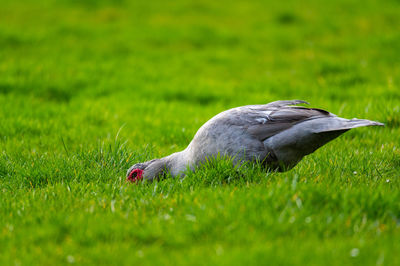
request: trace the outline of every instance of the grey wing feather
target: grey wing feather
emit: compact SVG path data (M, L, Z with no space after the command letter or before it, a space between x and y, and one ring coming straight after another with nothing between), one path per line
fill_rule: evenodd
M278 123L280 124L274 123L275 124L268 123L268 125L264 124L265 125L256 125L250 126L247 130L248 132L259 140L262 141L280 132L289 128L294 124L290 123Z
M298 123L306 120L313 119L321 117L335 116L324 110L319 109L300 107L284 107L273 111L268 115L268 121L265 123L257 122L262 120L255 119L256 123L251 124L247 129L249 133L261 141L263 141L268 138L276 134L289 128ZM264 113L259 112L260 116Z

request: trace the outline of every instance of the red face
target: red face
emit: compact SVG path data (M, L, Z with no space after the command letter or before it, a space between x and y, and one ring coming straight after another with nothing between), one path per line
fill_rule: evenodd
M127 181L134 182L138 182L136 181L142 180L143 176L143 170L139 169L135 169L133 170L132 170L127 178Z

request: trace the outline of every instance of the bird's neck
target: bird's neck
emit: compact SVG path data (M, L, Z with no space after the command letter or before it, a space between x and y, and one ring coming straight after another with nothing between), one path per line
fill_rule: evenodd
M184 173L191 167L190 160L190 155L187 148L185 150L171 154L171 155L164 157L160 159L164 164L165 166L165 170L169 172L172 176L183 176Z

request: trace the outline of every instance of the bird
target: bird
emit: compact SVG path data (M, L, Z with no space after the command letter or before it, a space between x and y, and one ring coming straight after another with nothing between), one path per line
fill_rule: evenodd
M322 109L299 106L299 104L310 104L302 100L280 100L266 104L241 106L224 111L213 117L201 126L186 149L172 154L168 156L132 165L127 171L127 182L150 181L158 179L168 173L173 177L184 177L188 170L195 171L196 167L208 160L220 156L231 158L234 164L245 162L261 163L266 169L279 172L288 171L297 165L303 157L312 153L322 146L349 130L355 128L367 126L384 126L384 123L363 119L348 119L342 118Z

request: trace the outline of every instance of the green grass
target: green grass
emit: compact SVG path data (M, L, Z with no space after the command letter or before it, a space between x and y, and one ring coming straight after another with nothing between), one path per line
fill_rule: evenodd
M143 265L165 264L224 265L400 265L400 44L400 1L316 1L123 1L76 1L23 1L1 0L0 16L0 265L112 264ZM269 102L280 99L303 99L343 117L367 118L385 123L386 128L363 128L352 130L306 158L291 171L284 173L266 173L256 164L233 169L229 160L213 161L183 179L167 179L149 184L132 185L125 182L125 170L134 163L166 155L185 148L201 125L218 112L236 106Z

